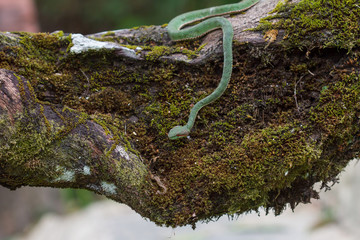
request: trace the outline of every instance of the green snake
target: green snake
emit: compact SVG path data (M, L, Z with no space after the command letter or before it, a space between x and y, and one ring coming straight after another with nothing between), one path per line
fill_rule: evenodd
M171 140L173 140L188 136L194 124L197 114L201 108L215 101L223 94L227 87L229 81L231 77L233 57L232 54L233 28L231 24L226 18L217 16L245 11L259 2L259 0L244 0L238 3L230 4L193 11L182 14L176 17L169 22L167 29L169 36L173 41L177 41L198 38L213 30L221 28L223 32L223 44L224 60L222 77L216 89L209 95L196 103L191 110L187 124L183 126L176 126L169 131L168 136ZM201 22L193 26L182 29L185 25L188 25L197 21L201 21Z

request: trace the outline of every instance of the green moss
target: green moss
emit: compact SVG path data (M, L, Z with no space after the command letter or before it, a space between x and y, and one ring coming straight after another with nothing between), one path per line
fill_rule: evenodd
M360 105L359 101L360 97L360 76L357 72L353 72L348 75L342 75L341 80L334 83L331 83L324 88L321 92L320 101L319 105L311 110L311 120L317 125L324 130L324 132L332 133L339 124L343 125L347 125L346 122L351 121L356 117L356 112L360 109Z
M165 55L169 55L171 52L171 50L172 48L164 46L155 46L153 47L152 47L150 52L146 55L146 60L152 60L152 61L156 60L160 57Z
M143 25L139 26L136 26L130 29L135 30L146 30L147 29L157 27L154 25Z
M228 144L220 151L204 155L201 150L194 151L192 147L199 143L189 144L177 150L177 155L171 159L177 167L166 169L167 175L173 176L168 181L168 188L172 191L164 196L154 196L166 210L166 202L175 202L179 199L185 202L191 201L191 209L180 209L185 212L189 210L188 215L194 214L201 219L214 210L209 210L215 208L219 215L223 213L233 214L267 205L269 191L276 189L282 189L289 186L300 175L304 175L311 169L312 163L320 158L321 150L312 141L307 139L305 129L294 124L293 125L273 126L245 135L240 146L227 137L224 141ZM198 199L196 192L201 189L201 194ZM184 219L177 219L174 221L184 221ZM226 205L220 203L226 200ZM232 129L232 125L227 127Z
M274 13L281 12L288 8L287 4L291 1L289 0L282 0L278 2L274 9L270 12L269 12L270 14Z
M159 46L147 47L143 47L144 50L149 50L145 57L147 61L154 61L160 58L160 57L176 53L181 53L187 56L189 59L194 58L198 55L196 54L206 45L203 45L201 46L195 50L190 50L186 48L180 47L175 47Z
M288 1L280 2L273 12L275 14L261 20L259 25L255 30L285 29L284 44L290 47L306 48L310 49L314 47L334 47L347 49L349 50L360 44L360 41L358 37L360 33L358 19L360 12L357 0L342 1L338 0L325 1L319 0L303 0L298 3L292 4ZM273 19L278 19L274 24L272 21Z
M105 33L102 35L102 37L115 36L115 32L111 31L109 31Z
M308 67L306 63L301 63L303 64L299 64L297 65L293 64L290 66L290 70L296 73L302 73L304 74L308 72Z
M139 46L135 45L121 44L121 46L131 49L136 50L138 48L142 48Z
M13 126L9 126L9 120L5 117L0 120L1 131L0 132L0 140L1 144L0 151L0 158L4 168L14 168L11 170L8 169L4 172L10 172L15 175L11 178L14 182L15 186L17 182L20 186L24 181L31 185L39 185L42 180L57 176L57 172L52 172L51 169L56 170L51 166L52 162L46 160L49 156L49 159L53 158L57 154L51 151L48 146L51 144L51 139L46 125L44 124L39 126L37 122L38 118L35 111L28 112L28 116L23 116L18 119ZM69 160L62 159L62 161L67 161Z
M45 125L48 133L50 133L52 129L52 127L50 123L44 113L44 109L43 105L40 105L40 113L44 120Z

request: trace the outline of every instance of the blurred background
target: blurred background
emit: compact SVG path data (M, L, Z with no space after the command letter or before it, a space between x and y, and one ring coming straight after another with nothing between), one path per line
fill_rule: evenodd
M0 187L0 240L64 240L93 240L141 239L148 240L157 239L190 240L236 239L257 240L263 239L272 240L290 239L295 240L354 240L360 239L360 230L357 226L360 222L360 165L354 159L340 176L340 183L335 185L331 191L321 193L321 200L312 200L312 204L298 206L294 212L287 210L280 216L274 217L272 213L267 216L262 212L244 215L230 222L227 217L222 217L219 221L206 224L199 224L194 232L190 227L172 229L158 227L142 218L126 206L103 198L85 190L38 188L30 188L26 187L13 191ZM237 2L233 0L73 0L0 0L0 31L52 32L58 30L62 30L68 33L81 33L86 34L144 25L160 25L166 23L178 14L196 9Z
M24 31L35 32L39 31L46 32L52 32L56 30L62 30L69 33L78 33L87 34L123 28L129 28L141 25L161 25L166 23L178 14L192 10L202 8L230 3L235 3L231 0L132 0L60 0L0 0L0 31Z

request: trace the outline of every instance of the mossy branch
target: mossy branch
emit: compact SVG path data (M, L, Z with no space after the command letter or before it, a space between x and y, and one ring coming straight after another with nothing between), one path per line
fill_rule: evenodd
M359 19L359 1L328 1L316 0L290 1L264 0L247 12L230 18L235 28L233 75L229 87L221 99L201 110L190 138L177 141L169 141L166 134L172 127L185 122L192 104L212 92L221 76L222 65L221 32L215 31L198 40L173 43L168 37L165 26L153 26L95 34L87 36L57 32L50 34L0 33L0 184L11 189L27 185L38 186L84 188L129 205L140 214L161 225L179 226L209 220L225 214L232 216L263 207L279 215L288 203L293 208L300 202L306 203L319 196L313 185L320 181L324 187L337 180L337 176L350 160L358 156L360 140L360 108Z

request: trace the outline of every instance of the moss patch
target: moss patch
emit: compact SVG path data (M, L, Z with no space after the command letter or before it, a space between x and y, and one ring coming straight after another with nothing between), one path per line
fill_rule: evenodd
M317 47L335 47L347 49L349 50L360 44L359 35L360 37L359 20L360 11L357 0L341 1L343 0L332 0L328 1L318 0L304 0L292 5L290 0L285 1L281 1L273 11L274 15L261 20L261 24L255 30L285 29L284 43L290 47L294 47L310 49ZM276 23L271 23L273 19L277 19Z

